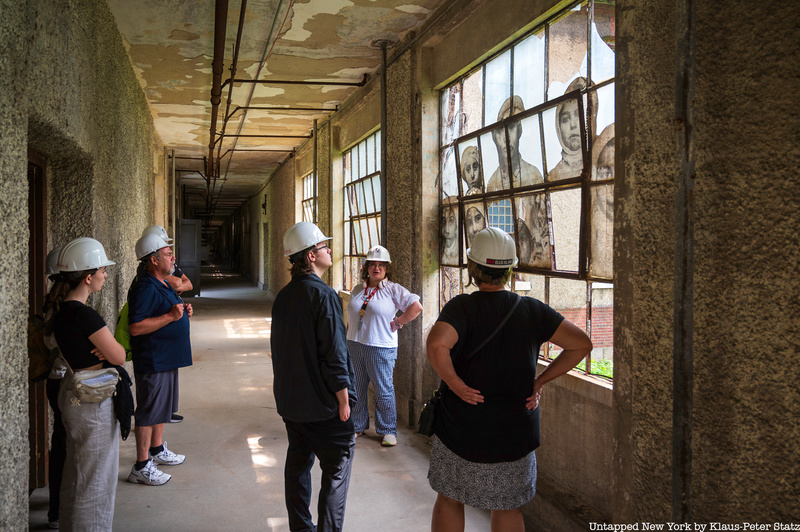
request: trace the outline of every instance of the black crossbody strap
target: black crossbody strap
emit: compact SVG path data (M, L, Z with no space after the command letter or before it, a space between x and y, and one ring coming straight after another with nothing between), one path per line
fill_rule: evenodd
M467 356L467 361L473 356L491 340L503 327L510 318L519 304L522 298L521 296L517 295L517 298L512 307L508 313L494 331L477 347Z

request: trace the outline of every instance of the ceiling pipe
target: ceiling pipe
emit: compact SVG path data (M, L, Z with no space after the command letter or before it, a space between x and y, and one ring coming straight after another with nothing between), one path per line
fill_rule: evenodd
M387 141L388 136L387 130L387 48L389 42L385 40L380 42L382 63L381 74L381 110L380 115L381 125L381 156L380 154L381 164L380 178L381 186L381 221L380 228L381 232L380 239L382 245L387 246Z
M212 105L211 112L209 152L207 164L207 175L214 176L214 162L213 151L215 143L217 117L219 104L221 99L223 69L225 48L228 4L228 0L216 0L215 9L214 50L214 55L212 63L213 77L212 75L211 105Z
M271 50L287 19L290 11L294 2L290 0L286 12L284 19L280 26L277 26L279 16L285 0L280 0L274 14L272 23L262 57L254 77L257 78L264 67L267 59L271 53ZM247 98L245 107L249 105L252 100L255 87L253 84ZM246 109L238 127L237 133L241 133L247 114ZM228 170L234 157L229 157L227 163L225 175L227 177ZM235 149L238 143L238 138L234 139L233 149ZM217 196L217 202L221 196L222 187Z
M241 110L248 111L252 110L259 111L294 111L317 112L336 112L339 108L321 108L299 107L262 106L237 106L231 113L226 116L225 120L226 122L232 118L234 114Z
M268 85L302 85L325 86L341 86L362 87L369 81L369 74L364 74L362 80L358 82L324 81L285 80L273 80L269 79L265 80L255 79L228 79L223 83L223 87L230 83L244 83Z

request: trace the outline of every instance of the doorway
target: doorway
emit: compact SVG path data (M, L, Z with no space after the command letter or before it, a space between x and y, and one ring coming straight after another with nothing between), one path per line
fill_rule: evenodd
M44 158L35 152L29 150L28 159L28 175L29 193L28 204L30 237L29 242L29 315L42 315L47 286L45 259L47 247L47 230L46 226L47 196ZM29 491L47 485L49 416L45 381L29 382L29 426L30 460Z

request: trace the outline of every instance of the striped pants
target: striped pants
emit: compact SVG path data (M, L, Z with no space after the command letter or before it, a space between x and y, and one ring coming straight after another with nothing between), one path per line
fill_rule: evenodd
M352 341L347 341L348 346L355 373L355 387L358 400L352 412L353 421L356 432L362 432L369 427L368 390L370 382L373 386L376 406L375 425L376 432L383 435L388 434L397 435L397 415L393 382L393 372L397 355L397 348L388 348L365 345Z

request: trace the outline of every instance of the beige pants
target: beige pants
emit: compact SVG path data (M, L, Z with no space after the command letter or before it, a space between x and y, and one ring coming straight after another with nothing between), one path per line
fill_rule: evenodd
M68 384L69 380L64 380L59 395L59 405L67 435L66 456L60 495L60 530L68 532L110 531L112 528L119 463L119 426L114 413L112 397L97 403L76 403L74 393Z

